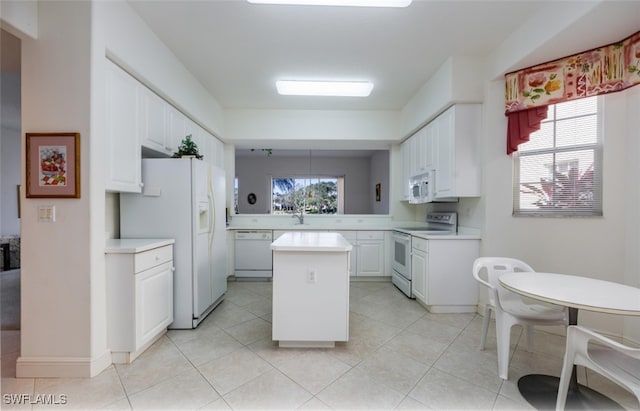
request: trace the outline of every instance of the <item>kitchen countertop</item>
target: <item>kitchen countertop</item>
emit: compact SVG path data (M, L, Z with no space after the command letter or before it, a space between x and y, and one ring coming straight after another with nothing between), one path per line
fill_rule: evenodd
M481 238L480 230L476 229L463 227L459 227L457 233L449 234L437 234L429 233L418 231L414 231L401 228L394 228L393 230L405 233L417 237L430 240L480 240Z
M176 243L174 239L107 239L105 246L105 253L137 253L168 245Z
M321 232L287 232L276 240L271 245L271 249L275 251L301 251L324 252L342 252L351 251L352 245L345 240L343 236L337 233Z

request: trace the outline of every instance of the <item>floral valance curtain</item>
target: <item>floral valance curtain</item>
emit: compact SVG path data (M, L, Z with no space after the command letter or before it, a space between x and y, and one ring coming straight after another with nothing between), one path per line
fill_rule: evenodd
M517 150L517 146L529 140L529 134L540 128L540 122L546 118L546 109L548 105L575 99L619 91L640 84L640 31L619 42L514 72L505 75L505 114L508 118L507 154Z

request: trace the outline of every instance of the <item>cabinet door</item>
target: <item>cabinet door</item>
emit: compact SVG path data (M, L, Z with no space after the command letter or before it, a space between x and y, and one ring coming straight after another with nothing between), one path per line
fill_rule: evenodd
M414 176L419 174L419 168L418 164L420 160L418 153L418 137L416 133L409 139L410 159L410 176Z
M358 240L357 265L357 276L384 276L384 240Z
M452 196L455 191L454 183L455 181L455 163L454 159L455 153L454 124L454 112L452 107L436 119L437 129L435 140L436 166L435 183L435 191L436 197L443 197Z
M139 136L140 128L138 109L139 90L137 81L132 77L114 64L107 61L106 66L106 163L106 179L105 186L108 191L131 192L141 192L141 156Z
M404 200L408 201L410 198L410 178L412 177L411 172L411 151L410 142L407 140L401 144L402 170L402 177L401 185L403 189L402 194Z
M416 133L416 148L415 146L416 154L416 169L414 174L423 174L428 171L431 162L430 158L432 155L430 147L427 146L430 141L428 138L428 131L427 127L424 127Z
M212 149L212 158L215 158L215 162L213 164L219 167L224 169L225 160L224 162L225 154L225 148L224 143L211 135L212 141L211 145Z
M179 146L188 133L186 124L187 118L179 111L174 107L170 106L168 110L169 111L168 118L169 123L168 130L168 145L171 152L176 152Z
M427 274L428 260L427 262L428 254L422 251L413 248L411 260L412 264L411 268L412 274L412 293L415 298L427 305Z
M434 150L434 143L437 133L438 126L436 122L432 122L425 127L424 132L422 136L422 149L424 157L424 162L425 170L428 171L434 169L435 165L434 159L435 155Z
M135 312L136 324L135 328L136 338L136 350L156 336L160 332L173 322L173 259L171 261L136 274L135 277Z
M144 86L139 84L140 105L139 108L140 112L141 134L141 145L164 154L171 154L167 138L167 115L168 105L160 97Z

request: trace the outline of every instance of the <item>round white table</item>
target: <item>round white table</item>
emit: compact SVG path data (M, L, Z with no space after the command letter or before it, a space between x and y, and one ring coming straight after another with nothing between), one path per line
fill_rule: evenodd
M584 310L619 315L640 316L640 288L607 281L578 276L550 273L513 272L504 274L499 279L500 285L511 291L524 296L549 303L569 307L569 325L577 325L578 310ZM519 389L524 398L537 409L555 409L559 378L545 375L528 375L521 378L518 382ZM575 364L567 398L566 409L624 409L607 397L585 386L578 384Z

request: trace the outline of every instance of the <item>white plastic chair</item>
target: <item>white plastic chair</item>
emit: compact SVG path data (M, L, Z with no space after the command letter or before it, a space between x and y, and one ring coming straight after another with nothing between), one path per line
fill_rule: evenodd
M557 397L556 410L564 410L574 364L586 367L606 377L630 391L640 400L640 348L632 348L619 343L581 326L568 326L567 331L566 350ZM591 339L600 345L588 346Z
M485 347L487 334L492 311L494 311L496 320L496 330L498 365L498 373L500 378L504 380L508 379L508 374L510 347L510 334L512 326L518 324L523 326L526 334L528 351L533 350L533 325L561 325L566 326L568 322L568 308L558 306L527 303L518 295L506 289L499 284L498 279L503 273L518 271L535 272L530 266L518 259L499 257L480 257L475 260L473 266L473 274L476 280L485 285L488 290L488 300L485 307L480 345L482 351ZM480 274L483 270L487 272L485 280Z

